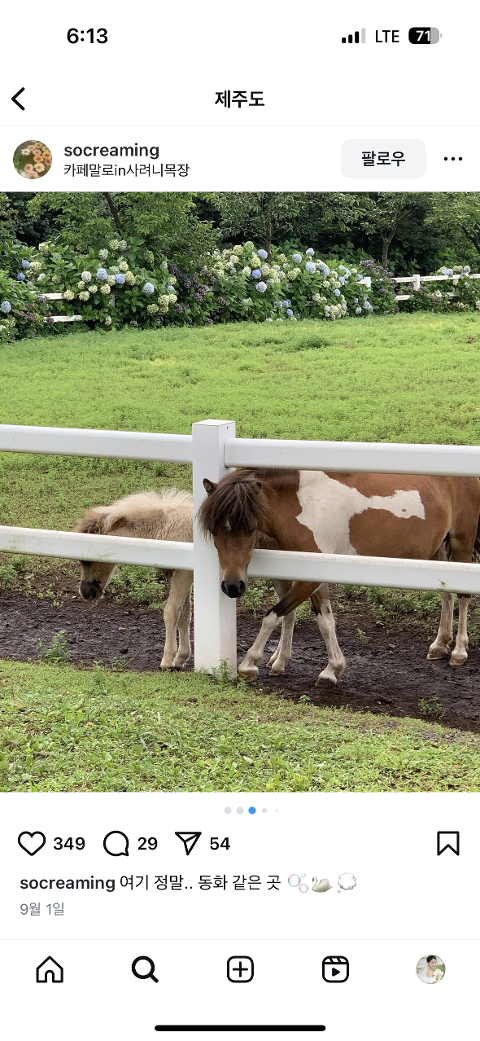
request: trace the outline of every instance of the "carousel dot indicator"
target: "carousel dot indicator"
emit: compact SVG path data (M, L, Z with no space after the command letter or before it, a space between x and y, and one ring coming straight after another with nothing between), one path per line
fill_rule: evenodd
M243 814L244 811L243 807L237 807L237 814Z
M252 806L248 808L248 813L252 815L256 813L256 807Z
M230 814L231 812L231 807L228 807L228 806L224 808L224 813L226 814Z

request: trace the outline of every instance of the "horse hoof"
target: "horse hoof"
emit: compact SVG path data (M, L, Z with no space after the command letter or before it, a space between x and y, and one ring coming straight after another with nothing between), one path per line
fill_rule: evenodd
M337 678L335 675L322 673L318 677L315 686L320 688L324 684L337 685Z
M282 675L285 671L285 664L279 663L278 665L275 660L269 670L271 676Z
M449 662L450 666L460 666L465 663L467 659L467 655L459 656L452 655Z
M259 669L255 666L240 666L238 671L240 678L244 680L249 683L253 683L257 680L259 673Z
M271 669L272 667L275 663L277 659L277 652L275 651L270 658L267 663L267 667Z
M426 657L427 660L438 660L444 658L448 652L448 648L436 647L438 648L430 648Z

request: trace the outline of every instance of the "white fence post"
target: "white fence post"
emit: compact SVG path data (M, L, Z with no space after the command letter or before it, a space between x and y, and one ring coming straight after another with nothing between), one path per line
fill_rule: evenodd
M421 282L420 275L415 273L412 277L413 289L415 291L420 291L421 287Z
M197 511L206 494L203 485L204 477L217 483L227 471L224 462L224 441L235 436L235 421L207 420L193 424L193 479L194 517L194 665L196 670L202 669L210 671L226 662L230 673L235 676L237 660L236 637L236 601L227 597L221 590L221 571L216 550L212 541L205 539L199 530L196 518Z

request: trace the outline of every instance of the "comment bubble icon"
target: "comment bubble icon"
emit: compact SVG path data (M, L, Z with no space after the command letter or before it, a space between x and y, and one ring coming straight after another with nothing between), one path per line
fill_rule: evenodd
M107 853L112 856L129 856L129 841L128 837L124 832L115 830L108 833L105 836L103 840L103 846L106 852Z

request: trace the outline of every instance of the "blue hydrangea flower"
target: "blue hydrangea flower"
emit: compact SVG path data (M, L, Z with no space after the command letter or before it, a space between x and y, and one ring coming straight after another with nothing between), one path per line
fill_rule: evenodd
M326 275L330 274L330 270L328 266L323 262L319 262L317 266L317 269L321 271Z
M339 269L340 271L344 271L346 270L344 265L339 265Z
M108 275L108 274L106 269L101 267L97 270L97 274L96 276L98 280L103 281L107 279Z
M357 304L358 304L358 298L354 298L354 303Z
M293 259L295 263L300 264L302 260L302 256L300 253L296 253L292 255L292 259Z
M17 280L21 281L25 281L25 275L23 271L17 274Z
M143 293L147 295L151 295L154 291L154 286L151 282L146 282L144 286L142 288Z
M339 279L340 282L343 286L345 283L345 277L341 276Z
M359 315L363 312L362 311L360 307L356 307L355 310L355 314Z
M287 308L291 306L291 301L289 300L283 300L282 302L282 306Z
M262 281L261 281L256 284L256 289L259 293L263 293L266 291L267 287L266 283Z
M315 251L314 250L313 248L309 248L306 250L306 254L309 256L313 256Z
M262 274L260 269L255 269L253 270L252 271L252 277L256 279L260 279Z
M312 274L316 272L316 267L314 263L310 261L305 264L305 268L308 272Z
M22 268L26 270L30 268L30 262L27 260L23 260L22 263Z
M9 301L5 300L0 304L0 308L4 314L6 314L10 313L11 309L11 305Z
M174 290L174 286L170 285L168 285L167 288L168 291L173 292Z
M125 283L125 275L122 273L117 273L115 276L115 282L120 285Z
M339 297L341 294L339 289L338 288L334 290L334 295L337 297Z
M464 271L467 275L471 272L471 268L469 265L465 265L464 267Z
M360 282L363 280L363 276L362 274L358 274L357 277L357 281Z
M287 315L292 316L293 314L293 310L291 308L287 308L287 312L286 310Z
M258 256L259 256L261 260L266 260L268 257L268 253L264 249L260 249L258 252Z

